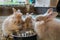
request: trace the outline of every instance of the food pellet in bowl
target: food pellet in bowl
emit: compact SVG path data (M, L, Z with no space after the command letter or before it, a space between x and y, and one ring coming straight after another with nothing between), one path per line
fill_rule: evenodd
M14 36L14 40L37 40L37 36L35 32L30 30L28 31L23 31L23 32L18 35L20 36L16 35L18 36Z

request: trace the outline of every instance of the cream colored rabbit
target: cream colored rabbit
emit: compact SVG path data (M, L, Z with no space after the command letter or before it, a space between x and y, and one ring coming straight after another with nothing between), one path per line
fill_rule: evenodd
M34 29L38 35L41 40L60 40L60 20L55 17L59 14L57 12L53 12L53 10L51 8L49 9L48 10L44 15L41 15L37 16Z
M32 16L32 12L31 14L27 13L26 16L25 20L24 27L25 30L32 29L33 24L32 26L32 19L33 21Z
M7 37L12 35L13 31L20 31L18 30L22 29L22 25L23 21L22 18L22 14L19 9L17 11L14 7L13 10L13 14L9 16L7 16L9 17L5 19L2 25L2 34Z

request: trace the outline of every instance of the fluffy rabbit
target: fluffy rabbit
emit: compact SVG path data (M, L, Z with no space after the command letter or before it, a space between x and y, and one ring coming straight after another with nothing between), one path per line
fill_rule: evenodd
M32 19L33 21L32 16L32 12L31 14L27 13L26 16L25 20L24 27L25 30L32 29L33 24L32 26Z
M21 29L22 29L22 25L23 21L22 18L22 14L19 9L17 11L15 8L11 8L13 9L13 14L9 16L9 17L5 19L2 25L2 34L7 37L7 36L11 36L13 32L13 31L17 31Z
M59 14L57 12L53 12L53 10L51 8L49 9L48 10L44 15L38 15L36 18L34 29L38 35L41 40L60 40L60 20L55 17Z

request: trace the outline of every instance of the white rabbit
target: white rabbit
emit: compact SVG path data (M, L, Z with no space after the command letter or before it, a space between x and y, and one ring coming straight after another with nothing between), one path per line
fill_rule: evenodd
M36 19L34 29L38 35L41 40L60 40L60 20L55 17L59 14L57 12L53 12L53 10L52 9L48 9L48 10L44 15L40 15L36 17Z
M17 11L14 7L13 9L13 14L9 16L7 16L9 17L5 19L2 25L2 34L7 37L7 36L11 36L13 32L13 31L17 31L21 29L22 27L23 20L22 19L22 14L19 9Z

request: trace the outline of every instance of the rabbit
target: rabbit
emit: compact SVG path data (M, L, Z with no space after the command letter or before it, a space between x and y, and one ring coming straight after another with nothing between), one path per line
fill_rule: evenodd
M13 12L13 14L7 17L2 24L2 35L6 37L11 36L13 35L13 31L16 31L17 32L22 29L22 25L23 21L22 16L24 15L20 12L19 8L17 11L15 8L12 8Z
M59 14L57 12L53 12L53 9L51 8L49 9L48 10L45 14L41 15L37 15L35 20L35 24L34 29L38 36L39 36L40 40L60 40L60 20L55 17Z
M33 21L32 14L34 13L28 14L30 13L26 13L26 14L25 20L24 27L25 30L32 29L33 24L32 26L32 19Z

